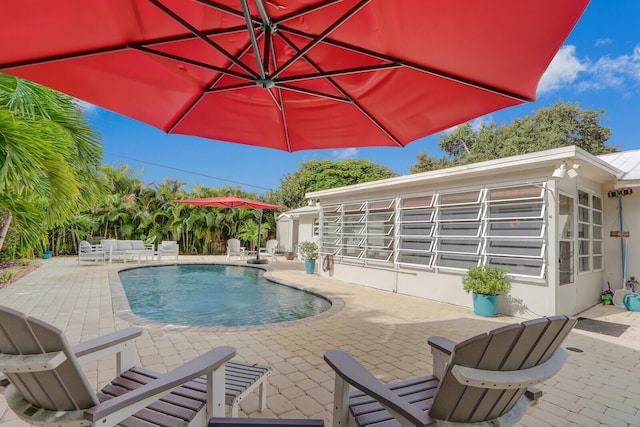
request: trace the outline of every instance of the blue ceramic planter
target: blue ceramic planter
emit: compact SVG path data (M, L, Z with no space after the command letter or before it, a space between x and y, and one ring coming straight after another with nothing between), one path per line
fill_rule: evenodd
M473 301L474 313L481 316L490 317L497 317L498 311L499 295L492 295L478 294L474 292L473 295Z
M44 259L48 259L52 257L52 251L44 251L42 257Z
M316 260L314 259L305 259L305 265L306 273L309 274L314 274L315 270L315 264Z
M638 294L634 292L635 293L630 293L625 295L623 299L623 303L627 309L627 310L635 312L640 312L640 294Z

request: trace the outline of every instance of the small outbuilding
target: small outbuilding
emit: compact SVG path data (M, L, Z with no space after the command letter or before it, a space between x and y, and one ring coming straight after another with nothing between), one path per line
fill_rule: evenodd
M318 235L319 205L311 204L310 205L288 211L279 215L277 221L276 237L279 243L279 251L284 252L291 252L298 253L298 243L304 241L318 241Z
M481 265L507 267L512 284L510 296L501 299L500 312L527 317L561 314L573 315L597 303L608 282L616 289L621 289L627 275L627 259L640 259L640 245L632 239L640 235L640 218L634 214L640 207L640 194L633 194L633 187L640 185L640 152L619 153L599 157L572 146L545 151L327 190L308 193L307 198L319 205L318 239L322 256L320 274L359 285L470 307L473 299L462 290L461 279L469 267ZM630 271L629 275L640 275L640 271Z

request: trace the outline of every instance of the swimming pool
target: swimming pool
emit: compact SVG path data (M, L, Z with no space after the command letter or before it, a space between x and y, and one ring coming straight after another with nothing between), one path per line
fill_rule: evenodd
M120 271L119 276L132 312L138 316L161 323L191 326L236 326L259 325L301 319L319 314L331 307L331 302L324 297L301 290L268 281L263 276L264 270L247 267L207 264L200 265L175 265L143 267Z

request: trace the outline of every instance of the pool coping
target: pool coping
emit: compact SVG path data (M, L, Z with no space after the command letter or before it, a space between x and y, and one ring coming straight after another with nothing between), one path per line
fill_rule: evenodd
M164 263L159 266L186 265L218 265L257 269L262 270L266 280L278 284L314 294L329 301L331 305L328 309L319 314L301 319L285 321L267 324L239 326L191 326L162 323L147 319L136 315L131 309L119 275L121 271L150 267L158 267L155 265L122 267L118 269L109 271L108 278L114 313L117 317L130 323L141 327L165 330L172 330L202 332L225 332L266 330L299 325L324 319L338 313L344 309L345 304L343 299L332 293L310 286L306 286L286 280L276 279L265 265L240 265L236 263L222 262L186 262L177 262L175 263Z

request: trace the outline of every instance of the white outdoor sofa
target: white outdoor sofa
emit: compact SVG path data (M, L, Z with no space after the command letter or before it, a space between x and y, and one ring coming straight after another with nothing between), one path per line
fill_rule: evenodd
M82 260L101 261L104 265L105 257L105 253L103 249L102 245L92 245L87 241L82 241L80 242L78 250L78 265Z
M101 244L105 253L105 258L109 260L109 264L114 260L122 259L126 263L128 259L137 260L139 264L143 256L146 260L150 256L152 260L156 252L153 244L146 244L140 240L126 240L106 239L102 239Z

